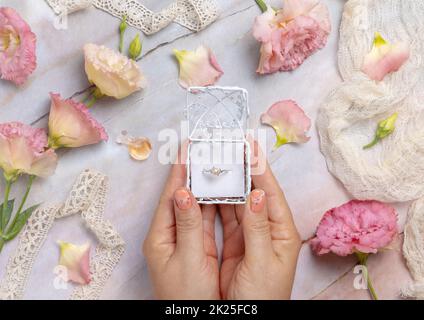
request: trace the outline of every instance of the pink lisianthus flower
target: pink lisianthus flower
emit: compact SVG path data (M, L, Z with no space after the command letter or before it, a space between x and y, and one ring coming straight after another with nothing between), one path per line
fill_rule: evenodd
M293 70L300 66L306 59L316 51L324 47L331 29L328 8L318 0L285 0L283 9L275 11L269 6L266 12L256 18L253 30L253 36L261 43L260 58L259 66L257 70L258 74L267 74L279 71L288 71Z
M103 140L106 141L108 138L107 134L103 126L93 118L84 104L75 101L71 99L62 99L59 94L51 93L51 106L49 118L49 145L55 149L63 147L67 147L74 148L97 143Z
M393 241L398 232L397 225L397 215L394 208L377 201L363 201L353 200L343 205L330 210L325 213L317 229L316 237L312 239L311 244L313 251L319 255L325 254L331 252L341 256L346 256L357 252L364 253L377 253L378 250L387 246Z
M29 26L19 15L13 8L2 7L0 10L0 74L2 79L11 81L18 85L23 84L31 73L36 69L36 36L31 30Z
M37 129L19 122L9 122L11 123L0 124L0 167L3 169L5 178L9 181L14 181L20 174L25 173L31 175L46 177L54 173L57 163L57 156L52 148L47 150L47 135L43 129Z

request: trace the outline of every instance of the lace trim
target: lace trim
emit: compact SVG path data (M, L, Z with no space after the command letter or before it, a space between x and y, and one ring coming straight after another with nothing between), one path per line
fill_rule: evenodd
M96 236L99 242L90 263L90 270L92 274L92 281L87 285L76 287L69 299L98 299L106 283L124 252L125 243L111 223L103 218L103 215L108 187L107 177L97 172L85 170L78 178L73 187L68 198L63 205L44 207L35 211L30 218L19 239L18 247L10 259L6 268L6 273L0 288L0 299L23 299L26 284L36 258L55 220L64 217L76 214L80 214L86 225Z
M135 0L46 0L56 14L66 14L86 8L91 5L105 11L114 16L119 17L126 15L128 24L140 29L146 34L150 35L159 31L167 26L174 21L187 28L194 31L200 31L218 18L218 8L215 0L176 0L161 11L156 13L150 10Z

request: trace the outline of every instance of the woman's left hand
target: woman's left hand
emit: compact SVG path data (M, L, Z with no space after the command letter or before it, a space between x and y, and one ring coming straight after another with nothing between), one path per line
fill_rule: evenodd
M162 195L147 237L144 243L144 254L146 258L155 293L156 299L193 299L197 300L220 299L219 276L219 270L215 237L215 228L216 206L212 205L206 205L201 207L191 193L184 187L186 179L185 164L174 164L166 186Z

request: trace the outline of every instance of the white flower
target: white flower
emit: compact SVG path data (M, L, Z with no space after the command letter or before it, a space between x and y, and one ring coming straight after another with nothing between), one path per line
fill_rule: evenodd
M88 79L91 83L95 84L102 94L118 99L122 99L143 88L146 86L146 81L141 71L135 61L127 58L127 57L104 46L100 46L93 44L87 44L84 46L85 60L85 69Z

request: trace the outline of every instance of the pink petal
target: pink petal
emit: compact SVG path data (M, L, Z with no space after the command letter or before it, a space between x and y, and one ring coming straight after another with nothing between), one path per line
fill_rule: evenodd
M275 17L275 12L272 8L268 7L268 10L262 14L257 17L256 16L255 22L253 28L253 35L258 41L262 42L266 42L270 41L271 34L273 30L273 26L274 22L273 21Z
M11 81L18 85L23 84L31 73L36 69L36 36L31 30L29 26L19 15L15 10L11 8L4 7L0 9L0 74L2 79Z
M89 268L90 256L90 244L86 244L81 246L73 245L75 244L59 241L60 249L60 257L59 264L67 268L68 281L72 281L79 284L87 284L91 281L91 277Z
M320 28L324 29L329 34L331 30L331 25L329 16L329 12L325 4L318 0L284 0L283 10L281 10L281 14L280 19L287 21L292 20L299 16L307 16L314 19L319 24Z
M49 118L49 135L50 139L53 143L55 148L62 147L78 147L97 143L103 140L106 141L108 138L107 134L103 126L92 117L85 105L71 99L62 99L59 94L51 93L51 108Z
M303 110L299 107L295 101L289 100L285 100L276 103L271 106L266 113L262 114L261 119L262 123L273 127L277 136L277 141L274 147L274 150L287 143L306 143L310 138L306 136L306 132L311 128L311 121L305 114Z
M195 50L197 51L177 50L173 50L179 63L180 71L179 81L181 86L187 89L187 88L195 86L209 86L215 84L222 75L223 72L217 61L215 56L209 48L201 46Z
M54 174L57 165L58 159L57 155L54 151L53 149L49 149L46 151L34 160L30 169L27 173L41 177L47 177Z
M361 70L369 76L372 80L381 81L388 74L396 71L409 59L410 53L409 46L405 43L397 43L392 45L384 40L379 33L376 33L372 50L365 57Z

